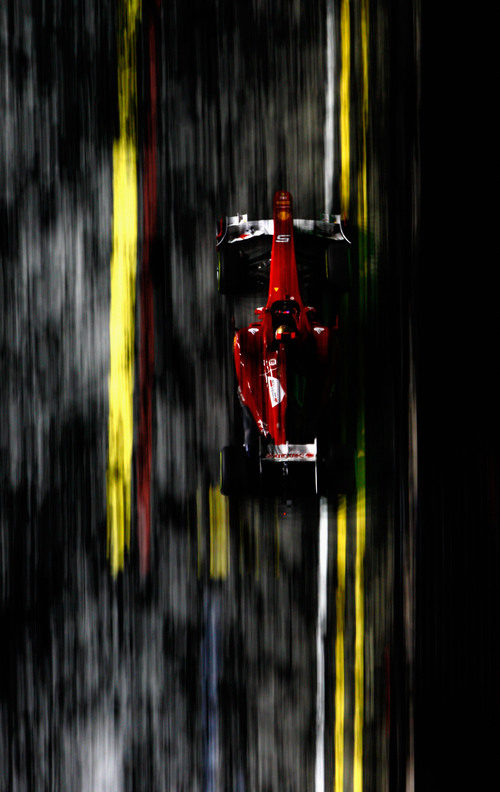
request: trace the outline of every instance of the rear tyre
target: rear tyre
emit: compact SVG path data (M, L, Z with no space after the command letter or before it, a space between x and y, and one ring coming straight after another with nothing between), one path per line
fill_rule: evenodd
M247 457L252 458L258 455L259 445L259 434L254 420L250 410L247 405L242 405L242 421L243 427L244 445Z
M217 274L218 290L221 295L230 295L234 293L235 288L234 263L229 256L226 256L224 250L220 250L217 254Z
M221 481L220 490L223 495L234 495L243 494L246 490L248 481L246 466L246 459L243 447L233 446L227 446L222 449L220 459L220 473Z

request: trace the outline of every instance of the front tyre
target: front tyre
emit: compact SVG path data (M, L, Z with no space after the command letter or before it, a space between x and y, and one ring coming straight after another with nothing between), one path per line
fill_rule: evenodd
M355 491L356 484L355 477L355 472L354 451L348 447L342 446L338 446L319 451L316 466L317 494L321 496L332 497L339 495L346 495Z
M327 250L326 271L327 279L329 286L337 292L344 292L349 291L351 285L350 268L350 247L347 242L335 241L330 244Z

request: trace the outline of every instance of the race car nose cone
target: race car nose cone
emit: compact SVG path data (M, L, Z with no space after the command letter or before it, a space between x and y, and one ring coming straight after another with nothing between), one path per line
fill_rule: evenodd
M275 219L285 220L291 217L292 207L292 197L290 193L286 191L277 191L274 196L273 205Z
M277 190L274 196L274 205L280 205L280 206L284 205L291 206L292 198L291 194L287 191Z

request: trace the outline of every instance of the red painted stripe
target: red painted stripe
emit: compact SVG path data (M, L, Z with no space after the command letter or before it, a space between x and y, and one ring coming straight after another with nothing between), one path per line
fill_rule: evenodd
M156 44L155 23L154 16L151 12L148 16L149 74L149 105L146 122L143 174L143 250L140 283L140 336L139 359L139 415L137 461L137 487L138 533L140 573L143 579L149 571L150 557L151 509L152 419L152 393L154 374L154 305L150 263L152 247L156 233L157 220L157 110Z

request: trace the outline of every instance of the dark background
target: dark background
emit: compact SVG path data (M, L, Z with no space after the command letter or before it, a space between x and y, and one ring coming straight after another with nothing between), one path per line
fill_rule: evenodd
M424 788L442 788L452 780L461 789L470 777L490 774L498 697L498 483L498 360L495 352L498 316L491 237L487 230L492 225L495 204L492 172L494 157L487 117L490 49L487 43L488 16L473 14L469 21L449 17L424 2L422 66L423 88L421 149L422 153L422 238L416 282L419 391L419 525L417 555L417 684L416 743L417 763ZM473 97L471 111L467 111L469 96Z

